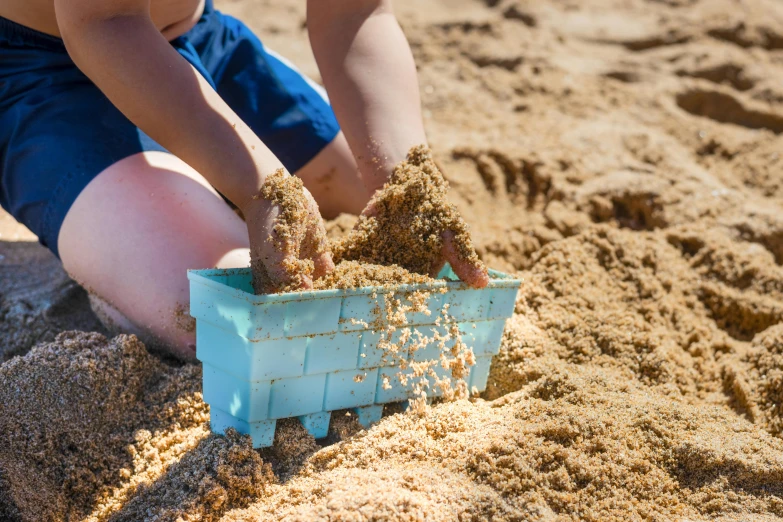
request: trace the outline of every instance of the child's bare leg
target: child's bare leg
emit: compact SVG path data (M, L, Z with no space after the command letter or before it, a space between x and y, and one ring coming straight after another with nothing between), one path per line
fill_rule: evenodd
M295 174L299 177L318 203L322 216L327 219L331 219L344 212L358 215L362 212L371 195L362 180L358 167L349 147L344 135L340 131L331 143Z
M246 225L201 176L176 157L162 152L145 152L125 159L106 169L87 186L70 209L60 231L58 243L63 264L69 274L121 315L113 318L123 330L131 323L148 338L154 338L181 356L193 357L195 348L195 333L188 323L186 308L189 302L189 290L186 270L193 268L249 266L248 238Z
M92 310L112 336L122 333L127 333L135 335L144 340L146 333L128 320L122 313L109 303L100 297L94 294L88 294L89 302Z
M114 336L120 334L131 334L135 335L146 344L148 348L155 347L170 351L174 351L171 348L163 344L162 341L154 336L149 332L143 330L134 324L121 312L115 307L102 298L94 294L88 294L89 302L92 310L108 331L110 336ZM187 329L192 325L192 319L183 314L180 318L180 324L185 324ZM183 321L189 321L189 323L183 323ZM187 312L183 308L182 312ZM188 353L186 357L191 357Z

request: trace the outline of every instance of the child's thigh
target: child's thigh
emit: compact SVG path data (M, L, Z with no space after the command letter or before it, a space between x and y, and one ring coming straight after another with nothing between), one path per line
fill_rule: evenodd
M187 356L192 356L194 333L189 326L186 309L189 299L187 269L246 266L249 262L247 230L245 224L200 175L173 155L162 152L144 152L121 160L103 171L86 186L68 211L59 233L59 252L65 268L71 276L122 314L144 333Z

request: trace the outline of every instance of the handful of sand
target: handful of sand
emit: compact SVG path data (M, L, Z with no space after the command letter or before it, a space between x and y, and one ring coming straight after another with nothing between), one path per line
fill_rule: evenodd
M408 326L407 313L426 312L430 292L413 292L404 296L394 296L394 288L406 284L428 283L444 264L450 248L452 265L456 261L486 275L486 270L476 254L466 224L457 211L446 199L448 184L434 162L429 148L420 146L412 148L406 160L396 167L391 178L375 196L367 212L359 220L355 228L333 246L333 255L338 263L333 270L313 280L315 269L313 257L326 251L326 243L319 217L300 180L281 171L266 179L260 195L280 210L273 216L271 240L274 254L283 259L282 271L276 278L260 248L251 252L254 290L258 293L298 291L307 285L303 282L310 280L315 290L384 287L391 292L384 301L385 309L378 308L376 329L380 334L379 345L390 365L401 368L397 374L385 376L384 388L391 387L390 380L395 377L403 386L412 378L415 398L411 403L417 412L426 405L427 391L433 385L439 387L446 398L466 397L469 393L464 379L474 361L472 352L461 340L459 330L444 308L435 323L447 330L447 334L421 335L412 340L413 330ZM408 349L413 351L433 344L442 348L438 360L410 363L402 347L413 341ZM450 376L438 376L437 366L450 370ZM398 333L402 341L393 341Z
M356 226L348 235L331 246L335 262L348 260L387 266L396 265L414 273L434 276L445 263L444 244L447 236L451 237L455 260L476 272L486 274L486 269L478 257L469 234L468 227L454 206L447 201L448 184L435 163L430 150L424 146L418 146L411 149L406 160L397 166L389 180L373 199L370 206L371 210L360 217Z

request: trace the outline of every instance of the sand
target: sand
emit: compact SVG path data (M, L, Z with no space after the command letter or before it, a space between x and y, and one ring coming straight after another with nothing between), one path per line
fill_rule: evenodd
M67 329L96 330L83 293L65 278L55 261L3 218L0 225L0 419L0 520L204 520L783 520L783 183L781 175L783 7L769 0L596 0L591 2L503 0L397 0L397 10L419 65L427 131L436 166L450 185L449 199L469 225L477 253L488 266L515 273L525 281L483 397L436 404L414 416L389 407L381 424L364 431L347 412L335 412L328 439L315 442L296 421L282 422L273 447L255 453L242 437L209 435L198 365L165 362L128 336L109 340L95 334L55 334ZM303 24L305 3L221 0L218 7L248 19L270 45L314 73ZM344 215L327 226L330 239L347 234L358 219Z
M468 227L456 208L447 198L449 185L435 163L430 149L420 144L409 151L406 160L396 166L389 181L375 194L366 211L361 215L353 228L341 239L333 242L332 249L335 262L352 261L386 266L395 265L414 273L435 276L443 266L444 234L453 234L455 251L459 259L478 270L486 272L474 248Z
M428 276L411 272L397 265L384 266L358 261L343 261L338 263L332 272L314 281L314 290L351 289L373 287L370 296L375 302L370 321L348 319L379 335L377 346L382 353L383 366L389 367L379 374L384 389L390 389L394 386L411 386L412 392L408 405L412 413L423 413L434 397L451 400L469 397L470 393L466 380L476 359L470 347L463 343L459 325L449 313L449 304L431 307L431 298L445 292L445 288L432 289L422 286L435 281ZM409 314L424 314L430 317L433 328L417 330L409 324ZM415 351L437 346L438 354L425 361L411 361ZM353 379L360 383L367 375L359 372ZM420 286L412 290L407 285Z
M355 261L342 261L336 265L334 271L314 281L314 289L318 290L335 289L354 289L371 286L376 287L382 286L393 287L406 284L423 284L434 281L431 277L410 272L396 265L386 266L363 263Z

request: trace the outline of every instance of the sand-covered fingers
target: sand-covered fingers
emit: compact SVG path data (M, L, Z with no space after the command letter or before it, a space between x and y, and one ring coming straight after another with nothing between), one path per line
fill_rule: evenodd
M251 248L251 266L254 290L257 294L293 291L312 288L314 278L327 273L334 267L328 250L324 228L317 205L300 180L281 169L266 179L261 191L252 204L248 220Z
M251 266L253 286L257 294L274 293L296 284L303 288L311 287L313 267L302 265L298 256L298 245L304 236L304 229L300 234L298 230L282 229L276 226L281 220L281 211L280 206L266 200L259 200L246 214L251 246Z
M450 264L454 273L458 276L460 280L475 288L483 288L488 285L489 279L487 267L480 261L472 245L467 246L460 244L455 234L452 230L447 230L442 233L443 242L442 249L442 257L439 263L440 265L434 275L440 271L446 262Z
M334 270L335 266L330 251L325 226L320 214L318 206L311 194L306 189L302 189L308 202L308 220L306 226L307 227L305 238L300 250L303 258L312 260L314 265L313 278L318 280Z

